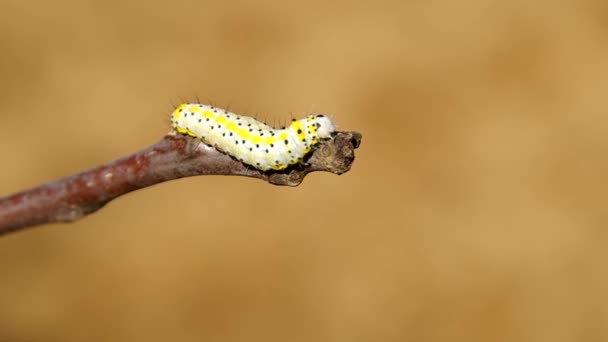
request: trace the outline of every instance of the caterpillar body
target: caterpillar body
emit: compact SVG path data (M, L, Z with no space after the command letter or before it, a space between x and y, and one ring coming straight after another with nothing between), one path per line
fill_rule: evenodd
M232 156L237 159L262 171L272 170L282 170L291 165L302 162L306 154L323 139L330 138L336 127L328 117L320 114L313 114L299 120L293 119L288 127L279 129L269 126L250 117L237 115L226 110L209 105L185 103L175 109L171 117L172 128L178 133L201 139L204 143Z

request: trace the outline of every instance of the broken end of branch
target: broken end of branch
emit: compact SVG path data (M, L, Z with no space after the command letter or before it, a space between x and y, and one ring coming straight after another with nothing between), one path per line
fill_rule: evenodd
M312 172L319 171L330 172L339 175L349 171L355 158L354 150L358 148L361 142L362 136L359 132L337 132L333 138L320 145L314 151L307 161L308 165L304 167L291 167L284 171L271 173L268 177L268 181L272 184L278 185L295 186L301 184L307 174Z

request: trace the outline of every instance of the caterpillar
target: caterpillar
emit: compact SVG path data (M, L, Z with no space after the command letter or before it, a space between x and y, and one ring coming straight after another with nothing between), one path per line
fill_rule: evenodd
M293 119L289 127L278 129L272 127L247 116L241 116L220 108L202 104L186 103L178 106L171 115L171 126L177 133L198 138L206 144L212 146L244 163L263 171L272 170L282 170L293 164L302 163L307 153L324 139L330 138L336 127L327 116L319 114L313 114L299 120Z

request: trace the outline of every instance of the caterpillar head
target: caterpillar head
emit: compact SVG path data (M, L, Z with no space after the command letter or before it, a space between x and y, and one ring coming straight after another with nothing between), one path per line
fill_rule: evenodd
M335 130L335 126L332 122L329 117L321 114L319 114L315 116L315 122L316 124L318 137L322 139L329 138L331 137L331 135Z

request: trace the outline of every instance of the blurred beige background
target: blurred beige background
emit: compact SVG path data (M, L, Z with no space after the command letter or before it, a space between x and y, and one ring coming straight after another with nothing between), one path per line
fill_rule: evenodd
M605 1L432 1L308 2L106 1L0 1L0 152L4 158L0 194L7 194L92 167L155 143L167 130L172 104L197 99L278 123L313 111L331 114L341 130L362 131L363 142L352 171L342 176L314 173L298 188L276 188L260 181L234 177L198 177L169 182L124 196L90 217L76 223L41 227L0 238L0 341L608 341L608 182L608 6Z

